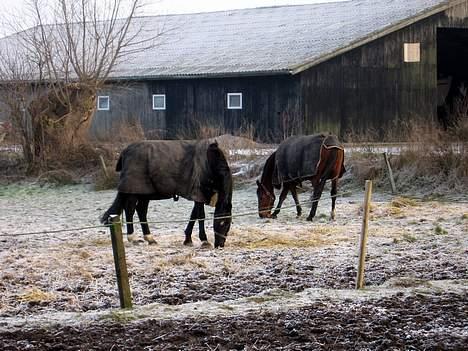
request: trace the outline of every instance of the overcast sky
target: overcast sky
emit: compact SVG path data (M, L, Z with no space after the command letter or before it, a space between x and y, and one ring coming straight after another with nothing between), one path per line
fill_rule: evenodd
M281 5L290 4L300 4L315 3L337 1L347 1L345 0L234 0L230 1L222 0L146 0L147 5L144 14L150 15L159 14L182 13L202 12L244 8ZM12 16L20 16L24 13L25 5L29 0L0 0L0 37L11 33L11 29L8 23L8 18Z

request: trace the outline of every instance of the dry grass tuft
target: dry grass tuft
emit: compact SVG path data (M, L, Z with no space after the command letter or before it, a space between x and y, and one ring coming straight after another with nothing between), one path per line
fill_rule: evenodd
M31 303L37 303L54 301L57 298L54 294L46 292L43 291L38 288L33 288L22 294L17 296L17 300L20 302Z
M388 215L393 216L399 216L403 214L403 211L401 207L395 207L390 204L386 211Z
M390 202L390 206L392 207L402 209L400 208L412 207L417 206L417 202L415 200L405 197L396 197Z
M96 191L107 190L112 189L116 189L118 184L119 178L119 173L115 172L114 168L106 167L107 172L107 176L103 170L102 170L98 173L96 177L94 186Z
M110 239L98 238L95 239L78 241L65 244L66 246L75 248L94 247L109 247L113 246Z
M298 248L317 247L322 246L341 240L336 238L332 237L338 230L336 228L328 226L318 226L309 230L305 229L298 232L296 230L293 234L273 233L266 234L259 229L253 228L247 228L241 231L239 230L233 230L233 239L229 245L233 247L251 249L276 248Z
M443 228L440 224L437 224L434 228L434 233L437 235L447 235L448 233L448 231Z
M416 191L426 193L433 193L436 189L442 193L453 192L459 193L468 191L468 151L462 137L455 135L453 130L444 131L434 122L423 120L413 119L412 121L401 124L397 140L408 143L403 145L400 152L392 155L390 161L392 166L397 187L399 191ZM376 188L383 186L389 190L389 181L382 155L369 152L364 152L359 153L355 152L347 160L347 167L355 183L362 185L366 179L372 179ZM374 140L369 135L369 151L372 149L370 141ZM463 133L462 129L457 129L458 132Z
M357 183L358 185L363 186L366 180L373 180L377 187L382 180L385 176L384 164L380 155L371 153L362 153L360 154L354 154L346 160L346 166L347 170L352 176L353 182Z
M78 256L80 258L85 260L93 256L92 255L90 252L83 250L75 250L77 251L72 251L72 255Z
M221 135L226 134L227 132L223 125L219 123L214 122L210 124L206 124L199 121L194 121L192 126L190 126L183 128L179 128L176 135L177 139L185 140L196 139L207 139L217 137Z
M44 184L61 185L69 185L77 183L76 176L72 173L66 170L62 169L63 170L55 170L46 172L39 175L37 179L37 183L44 185Z
M109 130L103 131L93 136L94 141L102 143L129 143L144 140L145 138L145 133L140 121L138 118L134 118L128 117L128 118L114 122Z

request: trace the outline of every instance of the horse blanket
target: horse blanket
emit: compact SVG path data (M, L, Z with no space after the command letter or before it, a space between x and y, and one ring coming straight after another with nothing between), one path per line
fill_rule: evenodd
M278 188L284 181L300 181L305 178L313 177L316 173L319 165L322 145L327 148L343 148L335 135L330 135L326 136L322 134L316 135L300 136L294 136L290 137L281 143L276 151L275 164L275 168L273 176L273 185Z
M168 199L177 196L181 196L189 200L200 202L209 203L214 190L210 188L211 173L207 157L207 151L210 144L210 140L196 141L187 141L171 140L167 141L146 141L134 143L123 149L115 170L120 171L120 177L117 190L122 193L151 195L152 199Z

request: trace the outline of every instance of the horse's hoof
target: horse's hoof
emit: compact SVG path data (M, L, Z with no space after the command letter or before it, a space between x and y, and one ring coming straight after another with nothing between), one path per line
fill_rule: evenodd
M144 235L144 239L149 245L153 245L157 244L156 240L154 238L151 234L146 234L148 235Z
M313 221L313 217L308 216L306 220L312 222Z
M184 241L183 245L185 246L192 247L193 246L193 242L191 241L186 241L188 240Z
M212 245L207 241L203 241L200 247L202 249L211 249L212 247Z
M277 219L277 215L275 214L274 214L269 218L273 219Z
M137 235L135 234L127 234L127 238L128 242L133 243L140 241L137 239Z

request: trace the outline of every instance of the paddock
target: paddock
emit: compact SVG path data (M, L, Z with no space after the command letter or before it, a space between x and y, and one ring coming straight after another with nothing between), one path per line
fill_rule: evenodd
M135 311L129 318L144 321L149 319L180 321L181 316L199 319L213 314L218 317L255 315L259 311L295 310L326 301L338 308L348 301L366 301L364 305L387 296L398 296L402 291L409 296L418 296L418 289L426 287L426 296L452 296L454 311L466 312L468 225L466 202L444 202L411 200L377 192L373 194L365 278L366 290L360 295L354 291L363 196L363 189L342 192L337 204L336 222L329 222L330 199L328 192L323 193L315 222L306 222L305 218L296 218L294 202L288 198L278 219L258 219L255 185L253 181L235 188L233 199L233 214L243 214L235 218L225 248L221 250L202 250L195 231L193 248L183 246L183 232L192 204L182 199L150 202L149 219L150 225L159 245L134 245L126 243L126 256ZM128 315L120 312L109 229L98 225L98 218L112 201L116 191L97 192L84 185L53 188L49 187L12 185L3 189L0 198L2 217L0 244L0 318L0 334L18 329L25 323L31 328L57 324L90 326L97 318L114 322ZM463 342L467 337L466 320L452 325L451 342ZM434 327L429 332L437 341L439 331ZM209 241L214 242L210 223L207 229ZM308 193L301 193L300 198L303 203L308 200ZM14 235L42 231L46 233L29 235ZM73 229L69 232L52 233L65 228ZM77 231L72 228L90 227Z

